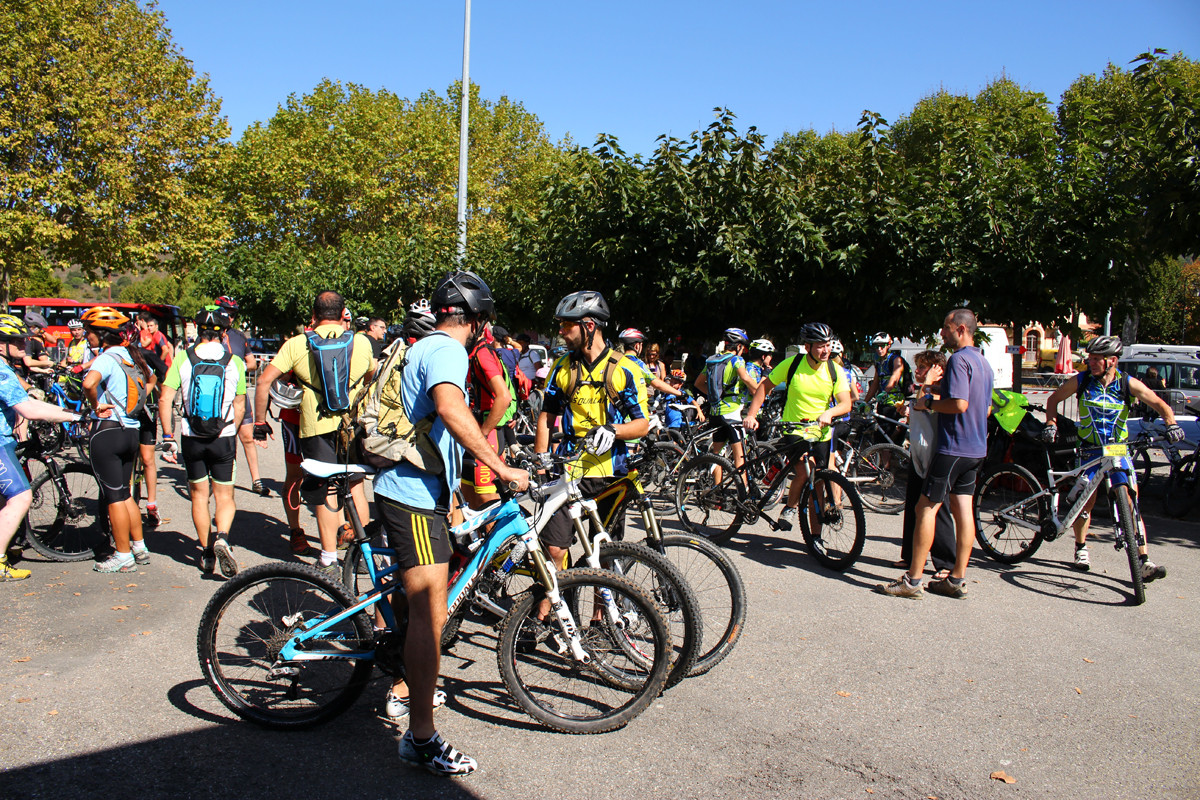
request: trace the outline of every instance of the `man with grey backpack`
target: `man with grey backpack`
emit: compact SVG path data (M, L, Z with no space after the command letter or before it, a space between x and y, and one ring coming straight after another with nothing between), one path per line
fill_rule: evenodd
M181 453L188 480L193 520L201 550L199 563L202 574L212 574L218 563L226 579L236 574L238 567L228 537L236 511L234 493L237 435L245 410L246 366L243 360L223 346L222 338L231 321L225 311L218 309L200 311L195 321L198 334L197 342L174 359L165 379L159 402L159 417L164 437L164 449L170 454ZM173 437L173 405L177 391L181 392L182 408L180 438L177 443ZM215 499L217 532L212 536L209 509L210 494Z

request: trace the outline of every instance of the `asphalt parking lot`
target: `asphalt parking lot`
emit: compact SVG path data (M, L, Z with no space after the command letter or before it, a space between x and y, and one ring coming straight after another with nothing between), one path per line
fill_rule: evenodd
M928 596L916 602L876 596L869 587L896 576L900 518L867 514L869 538L861 561L844 575L826 572L808 556L798 538L773 533L762 522L729 544L750 593L745 635L728 659L707 675L682 682L621 731L590 737L552 733L511 706L497 674L492 628L467 622L464 638L442 662L449 704L436 714L445 737L480 761L478 773L456 782L408 769L394 755L399 729L379 716L386 683L381 676L350 711L316 731L267 732L232 718L203 682L195 654L196 622L218 579L201 578L180 469L164 465L159 504L170 521L147 537L154 562L133 575L99 575L86 563L27 562L32 579L0 586L0 709L0 794L7 798L81 798L98 796L252 798L294 794L308 798L444 797L687 798L734 796L761 798L1192 798L1200 796L1197 579L1200 574L1200 525L1154 517L1148 521L1155 560L1168 566L1170 576L1149 586L1146 605L1131 607L1124 555L1111 549L1111 534L1093 544L1093 571L1083 575L1065 567L1072 547L1065 539L1044 546L1031 561L1008 569L976 557L966 600ZM279 495L263 499L242 488L232 540L244 565L289 557ZM278 447L266 453L263 472L276 490L283 474ZM238 482L250 485L241 461Z

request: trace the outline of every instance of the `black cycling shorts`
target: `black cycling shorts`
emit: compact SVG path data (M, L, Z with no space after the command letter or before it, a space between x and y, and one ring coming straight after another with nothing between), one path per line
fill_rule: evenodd
M723 417L715 417L713 421L717 424L717 428L713 436L713 441L718 442L728 442L734 444L743 443L745 436L745 431L740 421L736 423Z
M104 501L110 505L131 499L130 487L135 461L139 453L139 428L127 428L112 420L99 420L93 427L89 442L89 459L100 486Z
M544 545L568 550L575 538L575 529L565 506L553 515L539 534L539 539ZM609 518L613 515L616 504L623 498L618 492L597 502L597 511L600 519L609 526L613 540L623 539L623 522L624 506L620 511L622 518L615 521L615 526ZM591 499L603 494L610 485L620 478L585 478L580 481L580 492L585 499Z
M376 510L384 528L389 546L395 550L398 566L405 569L414 567L448 563L453 550L445 515L436 511L414 508L376 494Z
M189 483L198 483L210 478L215 483L231 485L235 482L236 470L236 436L217 437L213 439L188 436L182 436L180 446Z
M825 469L829 463L829 458L831 450L831 441L812 441L794 434L786 434L781 439L780 450L788 449L790 454L794 452L793 457L797 458L796 464L805 463L798 458L806 454L811 454L816 463L818 469ZM790 450L793 445L798 449L794 451Z
M157 424L148 412L144 412L143 415L136 418L139 424L139 444L143 446L152 446L156 444Z
M922 494L935 504L944 503L949 495L973 495L975 490L977 474L983 463L983 458L973 458L944 454L935 454L931 462L924 484Z
M280 418L280 436L283 444L285 463L300 464L303 458L300 447L299 428L298 424Z

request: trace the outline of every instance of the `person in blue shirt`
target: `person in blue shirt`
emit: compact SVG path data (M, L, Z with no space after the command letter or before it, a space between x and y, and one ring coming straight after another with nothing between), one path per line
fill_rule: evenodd
M37 419L55 422L71 422L80 420L78 415L54 405L29 397L14 370L6 360L14 347L21 348L29 332L24 322L10 314L0 314L0 347L3 351L4 359L0 359L0 582L26 579L32 574L29 570L13 567L8 560L8 547L29 510L32 500L32 494L25 470L18 460L14 430L19 425L18 416L24 419Z
M131 495L130 486L135 462L139 454L141 424L136 416L129 413L130 385L137 386L136 376L140 373L143 404L154 385L156 378L136 348L127 348L124 330L129 318L113 308L99 306L88 310L82 318L90 345L99 352L83 381L85 399L93 410L93 423L89 446L89 458L107 507L116 551L108 558L93 565L96 571L106 573L135 572L138 564L149 564L150 557L144 541L140 508Z
M410 421L437 415L429 434L439 450L444 467L440 474L425 472L405 460L377 474L374 483L377 511L391 547L395 549L405 592L392 594L399 607L406 603L408 623L404 657L408 679L395 682L388 694L388 715L397 717L407 710L410 724L398 747L401 760L441 775L463 776L477 769L476 761L445 742L434 727L433 713L440 658L440 639L447 612L448 564L452 550L446 519L452 493L458 488L465 448L495 473L497 483L515 483L520 491L528 486L528 472L507 466L483 435L467 403L468 347L475 346L495 311L489 287L475 274L462 270L444 277L431 298L436 330L410 347L402 379L402 398Z

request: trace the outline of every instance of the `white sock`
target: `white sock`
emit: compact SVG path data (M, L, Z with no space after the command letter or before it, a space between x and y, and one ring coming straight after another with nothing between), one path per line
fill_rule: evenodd
M321 566L327 566L336 563L337 559L336 551L328 551L322 550L320 554L319 562Z
M134 553L138 553L146 551L147 547L143 539L142 541L131 541L131 551Z

